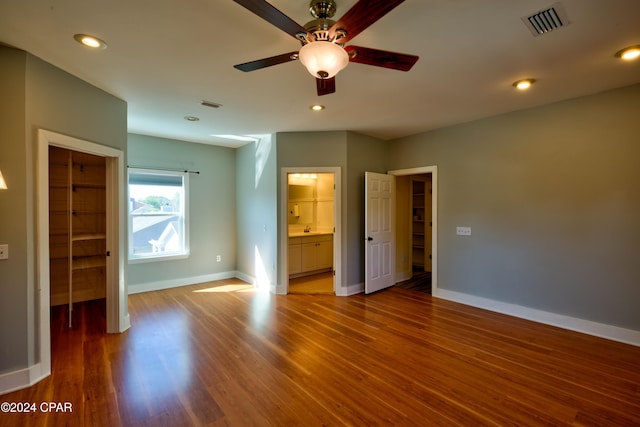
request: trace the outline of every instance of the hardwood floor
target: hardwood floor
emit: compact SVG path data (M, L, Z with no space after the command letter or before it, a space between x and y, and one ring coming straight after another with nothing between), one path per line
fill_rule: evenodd
M405 289L424 293L431 294L432 292L431 276L431 272L423 272L414 272L413 276L409 279L395 284L395 286Z
M334 294L333 285L333 272L325 272L307 276L290 279L289 282L289 293L325 294Z
M68 413L0 414L0 426L210 426L431 425L438 426L527 425L640 426L640 348L535 323L437 299L422 293L395 288L364 296L299 295L277 296L253 291L251 287L235 279L129 296L132 328L122 335L104 335L103 320L93 323L88 319L103 316L104 308L100 303L81 306L73 313L78 324L71 330L64 326L64 311L56 310L52 324L53 375L30 388L0 397L1 402L70 402L74 412Z

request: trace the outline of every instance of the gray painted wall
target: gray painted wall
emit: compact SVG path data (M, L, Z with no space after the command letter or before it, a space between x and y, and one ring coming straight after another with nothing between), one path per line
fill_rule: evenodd
M346 218L347 214L347 200L346 181L345 177L347 165L347 132L335 132L300 132L280 133L276 134L277 162L277 196L278 206L280 206L281 197L286 197L281 194L281 178L280 173L282 167L340 167L342 177L341 200L342 248L346 248L348 231ZM342 250L342 271L343 283L347 275L347 250ZM289 273L281 271L278 264L278 284L283 283L284 275ZM280 259L281 233L278 229L278 259ZM280 212L278 212L278 227L281 223ZM348 282L335 285L346 287Z
M122 150L126 158L126 103L83 81L23 51L0 46L0 136L0 167L10 189L0 191L0 207L2 214L0 224L0 242L9 244L10 259L0 261L0 287L2 294L0 301L0 374L26 368L37 362L39 339L37 328L39 303L36 290L36 206L35 181L37 175L35 153L38 128L46 129Z
M259 286L271 285L275 286L277 282L276 274L277 270L277 192L276 151L272 136L267 136L258 142L247 144L237 149L236 160L237 245L237 270L257 280Z
M365 276L364 270L365 263L365 172L387 173L388 167L388 143L374 138L350 132L347 135L347 161L348 167L346 183L348 196L346 209L347 213L347 234L348 274L347 279L349 284L364 284Z
M388 142L351 132L299 132L297 133L277 133L278 171L283 167L340 167L342 176L341 203L342 247L342 267L343 287L358 287L364 284L364 171L370 171L383 173L387 171L388 151ZM278 192L280 189L280 173L278 172ZM281 194L277 193L280 201Z
M491 118L397 140L391 143L391 169L438 165L438 286L445 289L640 331L640 270L637 266L640 254L640 143L640 84L630 87ZM455 236L456 226L472 226L472 237Z
M189 185L190 254L188 258L168 261L130 264L128 268L129 292L136 292L137 286L153 283L166 283L173 280L181 284L189 279L223 272L236 271L236 195L235 149L134 134L129 134L129 165L141 167L173 168L196 171L201 174L190 174ZM222 262L216 262L216 255L222 255Z
M25 126L26 116L26 53L0 46L0 134L0 168L8 186L8 190L0 190L0 243L9 245L9 260L0 260L0 287L2 291L0 302L0 373L26 367L28 363L28 310L36 307L29 307L28 286L33 287L33 278L30 284L27 277L27 178L26 174L27 162Z

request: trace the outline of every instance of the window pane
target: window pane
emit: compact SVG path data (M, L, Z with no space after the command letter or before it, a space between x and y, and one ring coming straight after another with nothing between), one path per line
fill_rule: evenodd
M129 172L129 238L130 258L134 259L138 258L170 256L178 255L187 253L186 243L185 182L186 177L178 173Z

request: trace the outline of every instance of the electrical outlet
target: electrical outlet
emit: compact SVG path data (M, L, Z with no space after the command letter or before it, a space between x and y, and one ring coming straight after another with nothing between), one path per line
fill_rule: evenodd
M8 244L3 244L1 245L0 246L0 259L8 259L9 257L9 255Z
M216 261L219 262L221 262L221 255L217 255L216 257Z
M471 227L465 226L458 226L456 229L456 234L462 236L471 236Z

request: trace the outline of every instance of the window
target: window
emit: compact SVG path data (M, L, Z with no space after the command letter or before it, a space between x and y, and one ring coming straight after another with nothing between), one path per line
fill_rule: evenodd
M130 168L128 175L129 201L128 211L129 233L129 260L133 262L142 261L162 260L170 258L183 258L189 255L188 236L188 173L155 170L137 169Z

